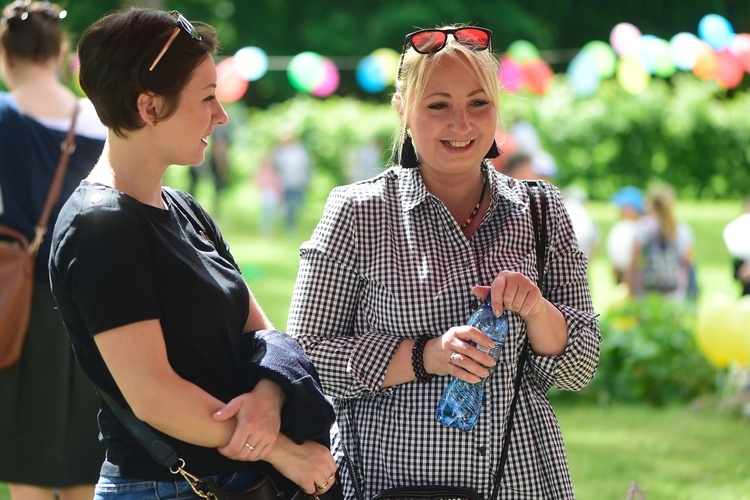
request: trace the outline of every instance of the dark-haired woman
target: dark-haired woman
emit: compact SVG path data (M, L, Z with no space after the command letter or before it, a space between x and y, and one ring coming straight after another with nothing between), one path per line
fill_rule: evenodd
M0 219L32 240L60 155L60 145L69 129L74 111L78 108L75 137L76 149L69 162L60 201L52 210L46 235L35 259L35 282L30 322L19 361L0 372L0 481L7 482L13 500L52 500L56 495L63 500L91 499L105 447L99 442L96 422L97 396L76 362L50 290L47 266L53 224L62 203L88 173L102 150L106 131L89 102L80 99L60 81L59 75L69 47L60 21L64 14L56 4L18 0L4 7L0 24L0 73L9 92L0 93Z
M264 377L251 388L243 378L238 360L243 334L271 328L271 324L250 292L216 224L189 194L162 186L162 178L169 165L197 165L203 161L208 137L229 118L216 98L217 75L213 57L218 43L215 30L204 24L193 25L180 14L147 9L130 9L109 14L89 27L79 42L80 82L109 132L103 154L62 209L54 231L50 270L52 289L79 362L93 383L174 445L186 471L201 478L212 479L225 490L240 491L252 485L272 467L307 493L325 494L334 483L336 467L327 445L332 414L317 439L293 440L284 433L285 403L294 403L274 377ZM113 413L111 406L103 403L98 422L108 450L94 498L191 498L191 485L152 458ZM306 409L305 418L331 409L322 397Z

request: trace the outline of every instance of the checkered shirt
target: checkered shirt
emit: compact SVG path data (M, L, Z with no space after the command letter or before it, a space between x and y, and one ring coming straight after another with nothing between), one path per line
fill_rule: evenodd
M373 179L334 189L329 196L324 213L310 240L302 245L300 266L286 329L297 339L317 366L325 393L333 399L338 414L333 447L347 498L355 498L351 471L344 463L344 448L354 463L366 500L382 489L399 486L437 484L470 487L489 498L501 450L520 349L526 338L526 325L517 313L508 312L509 335L496 369L485 385L485 401L476 427L468 433L442 426L433 416L450 376L435 377L426 383L409 382L382 390L387 368L400 341L425 335L439 336L453 326L464 324L479 302L470 291L477 284L489 285L501 270L519 271L537 281L535 243L526 185L498 173L488 164L491 203L475 234L468 240L442 202L427 191L418 169L391 168ZM563 390L579 390L591 380L597 367L601 339L587 281L587 259L577 246L570 219L556 187L544 182L549 202L544 295L565 316L570 340L562 356L543 357L531 354L523 377L507 463L500 490L500 498L560 499L574 497L561 430L546 394L552 385Z

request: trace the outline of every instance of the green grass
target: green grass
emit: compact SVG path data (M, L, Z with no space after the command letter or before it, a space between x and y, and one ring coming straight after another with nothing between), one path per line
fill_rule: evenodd
M567 445L572 476L578 500L625 499L631 482L636 483L649 499L678 499L682 500L715 499L750 500L750 423L711 408L693 410L689 406L661 409L642 406L616 406L606 407L556 403L556 409ZM318 179L297 233L266 236L258 234L258 198L252 186L238 186L227 192L223 202L219 224L253 292L276 327L285 329L287 313L298 266L299 245L308 238L322 211L325 195L330 187L325 179ZM696 235L696 261L698 265L698 277L704 297L719 293L737 295L738 289L731 276L731 264L721 237L722 228L739 213L739 202L692 203L680 203L678 214L690 223ZM589 274L595 305L601 313L617 296L603 249L592 260ZM614 209L606 203L592 203L589 208L600 227L603 240L616 217ZM206 186L201 186L197 197L212 214L216 209ZM186 184L183 170L172 170L168 178L169 184L182 189ZM0 500L8 500L7 488L0 482Z

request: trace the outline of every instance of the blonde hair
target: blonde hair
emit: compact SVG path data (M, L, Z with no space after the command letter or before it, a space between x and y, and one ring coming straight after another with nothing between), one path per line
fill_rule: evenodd
M410 47L401 56L401 70L395 83L395 91L392 97L392 104L397 110L401 119L399 131L394 137L392 147L393 156L399 155L407 133L407 125L411 113L414 107L421 99L430 77L443 58L451 57L457 60L467 70L467 75L475 78L487 95L491 103L499 110L500 83L498 77L499 62L490 47L485 50L474 50L461 44L452 35L448 35L445 47L439 51L432 54L420 54ZM465 25L451 25L435 28L439 29L451 29L465 27Z
M677 227L676 219L674 213L675 192L671 185L663 183L658 183L651 186L647 192L647 197L649 205L654 214L657 218L661 227L661 231L666 240L671 241L676 237Z

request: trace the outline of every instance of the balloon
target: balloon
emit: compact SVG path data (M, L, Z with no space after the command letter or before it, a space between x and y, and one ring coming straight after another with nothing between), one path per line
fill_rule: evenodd
M524 78L522 66L508 55L501 56L500 67L498 71L498 76L500 80L503 90L511 93L516 92L524 85Z
M539 95L545 94L553 83L554 73L548 64L543 59L536 59L522 63L522 68L524 76L524 80L528 89L533 93Z
M703 50L698 56L695 64L693 68L693 72L698 78L707 79L715 78L717 72L718 64L717 55L706 43L702 43Z
M636 95L644 91L650 83L651 77L641 64L637 56L633 55L629 55L619 59L616 75L617 80L623 89L629 93Z
M610 34L610 43L616 53L620 56L624 56L629 55L635 52L637 48L637 43L642 35L640 29L629 23L618 23L612 30Z
M371 55L372 55L376 63L380 68L383 82L386 86L394 84L397 73L400 56L400 54L394 50L389 48L380 48L373 51Z
M705 300L699 305L694 334L698 349L713 365L719 368L724 368L735 362L746 366L750 361L750 297L745 296L738 301L722 295L718 295Z
M750 260L750 213L745 213L730 222L725 228L723 232L723 238L728 251L731 256L737 258L744 260Z
M299 92L309 92L316 88L322 81L325 75L324 61L322 56L314 52L306 51L293 56L287 68L287 76L292 86Z
M745 71L750 73L750 34L741 33L735 36L728 49L737 57Z
M255 81L261 78L266 74L268 67L268 58L265 52L261 49L257 47L244 47L236 52L234 55L235 68L238 74L248 81Z
M662 39L652 35L644 35L639 39L637 52L638 58L645 70L654 75L666 78L672 76L676 70L670 55L668 42Z
M216 68L217 74L217 80L216 95L219 100L226 103L231 103L237 101L244 95L247 90L249 85L247 80L242 77L236 70L235 62L233 57L228 57L217 64Z
M377 57L371 54L362 59L358 64L355 73L356 80L360 86L365 92L372 93L376 93L386 89L388 76L384 72L383 66L377 58Z
M311 91L311 95L318 97L327 97L334 93L338 87L340 80L339 71L335 64L328 58L324 58L324 76L322 81L316 88Z
M601 41L595 40L587 43L583 46L582 51L588 53L592 56L596 66L596 70L598 74L603 80L611 77L615 75L617 57L612 47L608 43Z
M582 50L572 59L567 69L568 80L574 93L580 97L586 97L595 93L599 88L601 81L600 75L597 66L597 62L594 55L589 51Z
M521 63L541 58L538 49L530 42L523 40L518 40L511 43L508 47L506 51L515 61Z
M692 70L699 55L702 51L701 43L698 37L691 33L682 32L673 36L669 42L669 53L673 63L679 70L688 71Z
M724 89L731 89L735 88L741 83L744 76L744 70L741 63L738 58L727 49L723 49L718 52L717 61L716 80Z
M716 14L708 14L701 19L698 26L698 33L701 39L707 42L713 49L718 50L727 47L732 41L735 35L733 28L727 19L720 15Z

